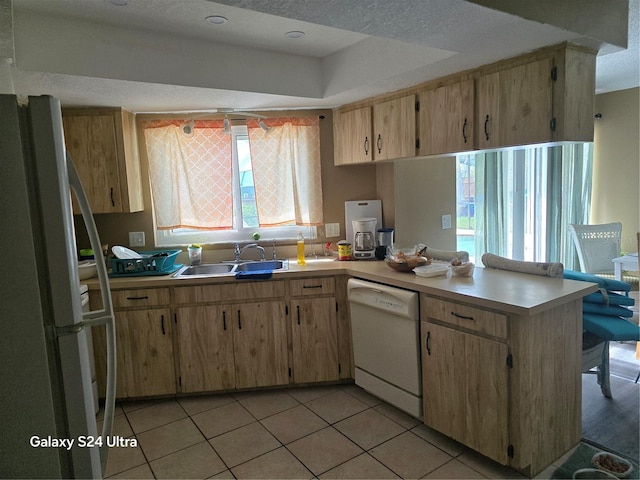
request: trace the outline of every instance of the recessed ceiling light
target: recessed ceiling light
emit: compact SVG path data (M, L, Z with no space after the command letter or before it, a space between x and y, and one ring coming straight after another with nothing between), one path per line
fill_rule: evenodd
M301 31L290 31L285 34L288 38L296 39L301 38L305 36L305 33Z
M215 16L209 16L205 18L206 21L211 24L216 25L220 25L228 23L229 20L225 17L217 15L213 15Z
M130 0L106 0L110 3L115 6L124 6L128 5L129 1Z

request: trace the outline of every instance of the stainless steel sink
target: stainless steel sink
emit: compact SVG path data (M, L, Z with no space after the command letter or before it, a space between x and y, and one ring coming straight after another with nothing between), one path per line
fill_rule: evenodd
M236 265L230 264L204 264L198 265L188 266L180 271L175 275L176 277L187 276L209 276L230 273Z
M183 278L206 277L220 276L232 274L239 272L248 272L266 270L280 270L288 268L288 262L281 260L265 260L263 261L249 261L238 263L231 263L225 262L213 264L204 264L184 267L174 274L174 278Z
M276 270L284 268L284 262L280 260L265 260L263 261L255 261L238 264L234 271L241 272L255 271L266 270Z

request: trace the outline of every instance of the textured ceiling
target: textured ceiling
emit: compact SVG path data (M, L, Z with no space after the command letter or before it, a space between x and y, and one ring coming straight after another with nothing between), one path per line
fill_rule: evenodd
M597 92L635 87L640 84L638 65L638 0L629 1L629 49L621 48L619 30L627 28L626 2L619 0L552 0L561 14L549 20L549 12L530 7L541 1L523 0L517 4L522 12L504 12L503 0L321 0L187 0L130 0L126 6L115 6L108 0L0 0L0 57L14 57L13 80L17 94L53 94L65 104L119 105L134 111L207 110L216 108L269 109L332 107L387 92L567 40L601 50L597 64ZM230 20L226 25L212 26L203 19L210 15L222 15ZM304 38L293 40L283 34L294 29L306 32Z

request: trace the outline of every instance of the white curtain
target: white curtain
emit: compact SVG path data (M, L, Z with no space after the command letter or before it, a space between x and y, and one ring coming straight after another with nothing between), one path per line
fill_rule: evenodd
M592 168L592 144L571 144L554 147L541 147L479 154L475 156L475 258L479 259L486 252L520 260L550 262L562 262L566 269L576 269L575 250L568 233L568 225L572 223L587 223L591 200Z
M323 224L323 212L319 125L319 119L315 117L287 117L262 120L270 128L266 132L256 121L250 119L247 123L253 167L255 191L259 223L261 227L284 225L293 223L305 226L315 226Z
M223 129L222 121L196 121L190 135L184 134L182 121L149 121L144 126L144 131L148 157L151 188L157 229L162 230L181 228L208 230L232 229L233 225L232 184L232 163L231 136L222 133Z

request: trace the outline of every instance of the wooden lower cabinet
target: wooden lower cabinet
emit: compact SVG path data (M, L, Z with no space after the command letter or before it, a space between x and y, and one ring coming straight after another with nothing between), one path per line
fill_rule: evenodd
M293 383L306 383L338 380L339 376L337 315L336 300L333 296L320 298L297 298L291 300L291 312L293 364Z
M581 347L582 323L581 299L536 313L512 313L441 299L421 293L421 348L424 395L424 420L427 425L500 463L533 477L578 443L581 438Z
M424 400L424 422L436 430L503 464L507 464L509 441L507 415L508 397L507 348L505 344L435 324L422 321L422 344Z
M116 342L116 398L124 398L176 394L176 383L171 318L170 309L166 308L143 310L115 311ZM104 399L106 386L106 351L105 328L95 326L92 331L99 396Z
M266 387L299 383L325 382L353 378L348 309L346 302L346 278L337 280L332 276L286 281L209 284L204 285L120 290L112 291L113 302L116 307L117 377L117 398L127 398ZM104 327L94 327L92 331L100 397L104 398L106 379L106 353ZM90 297L94 310L100 307L100 297L97 293ZM336 292L336 280L345 291Z
M116 328L118 332L117 341L118 360L117 364L118 374L118 384L125 383L124 394L116 396L134 397L175 394L176 388L171 319L170 310L166 308L120 312L116 312Z
M221 307L233 326L233 335L236 388L246 388L289 384L287 344L287 333L284 301L265 301L263 302L247 303L225 306Z
M221 306L206 306L181 307L176 309L175 320L178 348L179 371L180 379L179 384L183 393L234 389L236 384L235 379L233 342L233 334L230 322L226 319L228 314Z
M267 301L252 303L182 307L176 309L176 324L178 340L179 381L182 393L187 393L280 385L289 383L285 308L283 301Z

